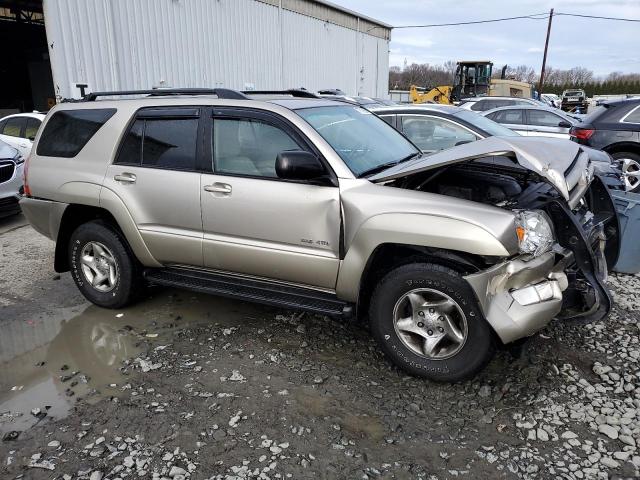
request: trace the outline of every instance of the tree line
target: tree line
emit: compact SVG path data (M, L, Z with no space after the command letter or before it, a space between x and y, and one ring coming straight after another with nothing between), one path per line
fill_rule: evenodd
M566 70L547 67L544 81L543 92L561 94L563 90L574 88L580 88L585 90L588 96L599 95L630 94L640 93L640 73L624 74L620 72L613 72L604 77L596 77L592 71L583 67L576 67ZM440 65L424 64L412 64L401 67L390 67L389 76L389 90L407 90L413 85L429 89L436 86L452 84L457 62L448 61ZM535 84L536 88L540 77L534 68L526 65L507 66L505 72L505 78ZM500 78L503 69L494 65L493 78Z

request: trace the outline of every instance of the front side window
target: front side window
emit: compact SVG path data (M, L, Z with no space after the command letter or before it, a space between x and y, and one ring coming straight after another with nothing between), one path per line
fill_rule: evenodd
M77 155L93 136L117 111L113 108L95 109L61 110L54 113L47 123L38 143L37 155L70 158Z
M330 106L306 108L295 111L314 128L342 159L350 170L357 176L365 175L369 172L387 165L392 165L418 154L418 150L394 128L372 113L360 107L346 106Z
M159 118L140 118L136 119L123 141L116 163L120 164L139 165L156 168L179 170L196 170L197 154L198 118Z
M288 150L301 150L300 145L287 133L281 128L257 119L241 119L216 117L213 121L213 133L212 144L214 171L218 173L273 178L277 178L275 167L277 155Z
M496 112L492 113L491 119L498 123L505 124L524 124L523 115L523 111L520 109L510 109L508 110L503 110Z
M412 115L401 116L402 120L402 131L409 139L423 151L428 152L432 152L447 149L462 144L475 141L478 137L467 129L448 120L436 117Z
M7 119L5 124L1 133L8 136L17 137L21 137L21 132L25 122L24 118L15 117L17 118L11 118Z
M564 119L550 112L539 110L528 110L528 123L531 125L537 126L558 127L559 123Z

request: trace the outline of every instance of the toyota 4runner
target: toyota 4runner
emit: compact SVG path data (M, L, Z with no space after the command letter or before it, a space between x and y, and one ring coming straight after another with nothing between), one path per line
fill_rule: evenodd
M70 271L80 291L95 305L120 309L135 300L145 283L173 286L334 316L367 318L373 335L390 360L409 373L444 382L471 377L489 361L496 346L532 335L554 319L592 321L605 318L612 304L604 282L609 265L616 264L620 232L610 195L594 170L588 155L577 143L554 139L492 136L427 156L386 122L358 106L316 98L304 91L244 93L226 89L200 90L117 92L89 95L81 101L61 103L47 115L27 164L22 209L34 228L56 242L55 271ZM133 94L136 98L111 98Z

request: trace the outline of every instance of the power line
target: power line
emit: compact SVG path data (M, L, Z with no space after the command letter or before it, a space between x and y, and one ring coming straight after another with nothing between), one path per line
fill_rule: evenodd
M413 25L408 25L394 26L393 29L424 28L469 25L491 23L523 19L536 20L546 20L550 17L548 13L538 13L540 14L535 14L501 18L484 20L461 22L435 24ZM636 22L640 22L640 19L636 19L616 17L610 17L590 15L566 13L555 13L554 16L564 16L594 19L599 19L615 21Z
M617 21L636 22L640 22L640 19L635 19L615 17L611 17L597 16L580 14L562 13L556 13L553 15L560 16L580 17L583 18L597 19L612 20Z
M548 18L548 13L539 13L541 14L536 14L520 16L502 18L485 20L462 22L450 23L434 24L416 25L412 25L394 26L393 29L414 28L424 28L435 27L452 26L465 25L476 24L491 23L514 20L521 19L544 20Z

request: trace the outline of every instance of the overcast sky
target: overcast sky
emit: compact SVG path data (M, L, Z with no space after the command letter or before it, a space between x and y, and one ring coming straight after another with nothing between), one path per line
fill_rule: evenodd
M514 66L526 63L540 71L547 21L522 19L506 22L461 26L414 29L393 29L390 47L390 65L402 66L406 57L407 62L439 64L447 60L478 59L490 59L498 69L505 63ZM552 7L558 12L640 19L640 0L393 0L332 0L338 4L394 26L405 25L443 23L499 18L548 12ZM613 71L640 72L640 23L561 17L554 17L551 34L547 65L564 69L581 66L591 69L597 75L605 75Z

